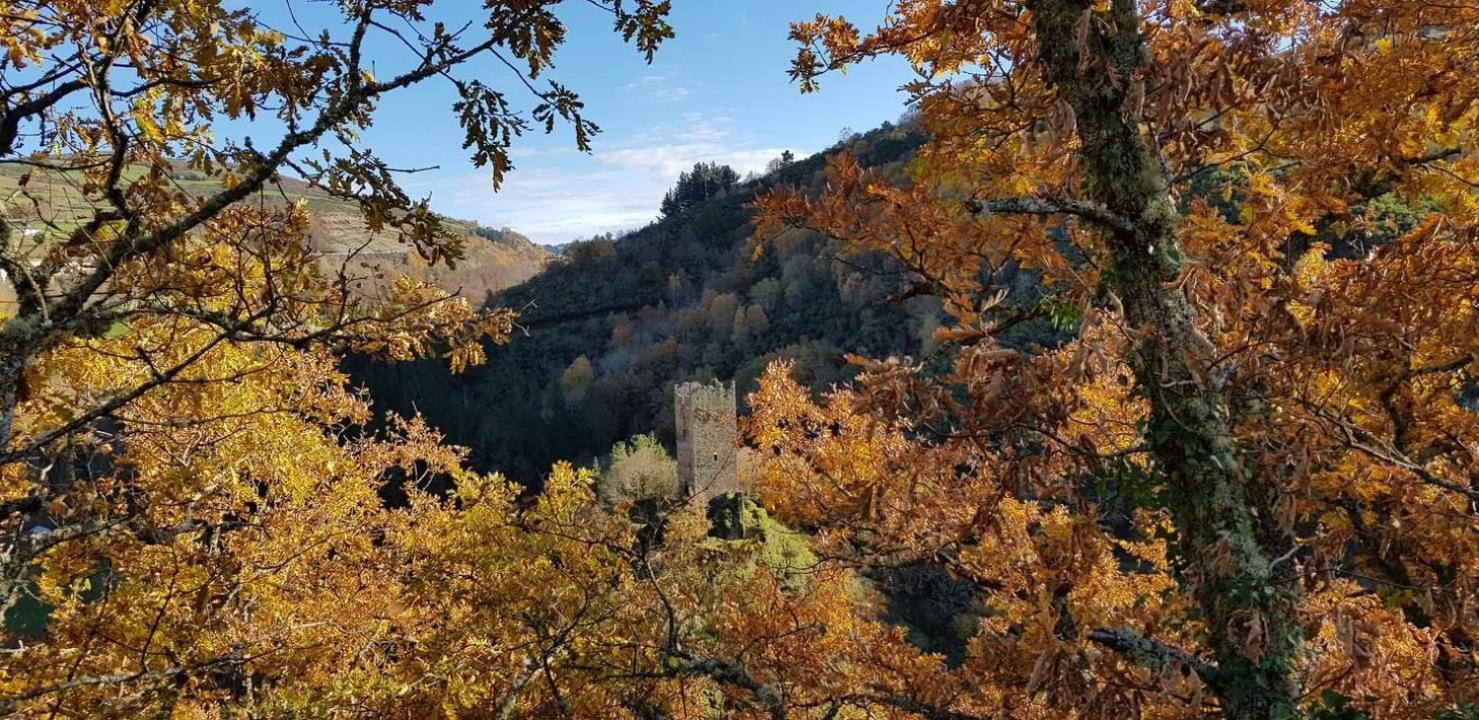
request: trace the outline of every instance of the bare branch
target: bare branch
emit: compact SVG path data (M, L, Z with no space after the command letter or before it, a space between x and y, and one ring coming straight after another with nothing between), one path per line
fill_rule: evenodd
M1140 665L1155 670L1171 666L1178 666L1195 672L1204 680L1210 683L1215 680L1217 672L1216 666L1197 658L1184 650L1155 641L1125 629L1112 630L1106 629L1089 630L1086 636L1089 640L1114 650Z
M1046 198L1015 197L982 201L973 199L966 201L966 207L974 213L989 215L993 213L1037 215L1073 215L1121 232L1133 232L1135 228L1133 221L1115 214L1103 206L1085 201L1063 198Z

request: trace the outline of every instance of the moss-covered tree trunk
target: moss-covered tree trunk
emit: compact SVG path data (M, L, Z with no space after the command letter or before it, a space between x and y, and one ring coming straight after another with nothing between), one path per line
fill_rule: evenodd
M1112 269L1107 284L1120 300L1128 323L1138 335L1134 361L1138 384L1152 406L1147 443L1167 486L1166 502L1178 527L1177 548L1181 581L1199 604L1217 667L1209 681L1229 719L1290 718L1298 713L1298 681L1291 665L1300 642L1294 611L1298 586L1276 573L1277 539L1264 493L1258 492L1243 469L1231 432L1226 399L1213 378L1212 347L1195 327L1195 310L1177 282L1182 262L1176 236L1177 214L1169 195L1167 173L1134 117L1135 77L1148 56L1135 0L1114 0L1107 12L1094 11L1089 0L1029 0L1047 80L1076 114L1085 193L1122 222L1108 224Z

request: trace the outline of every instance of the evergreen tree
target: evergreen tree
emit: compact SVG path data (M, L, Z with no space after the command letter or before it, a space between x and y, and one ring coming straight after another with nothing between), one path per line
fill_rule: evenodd
M666 193L661 206L661 213L664 218L674 217L732 187L739 181L740 177L732 167L714 162L700 162L695 164L691 171L681 173L676 185Z

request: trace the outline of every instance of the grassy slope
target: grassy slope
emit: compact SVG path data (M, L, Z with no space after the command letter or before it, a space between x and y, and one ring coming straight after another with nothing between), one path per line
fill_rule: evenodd
M409 256L413 253L392 234L371 234L365 227L356 206L295 180L285 178L278 187L260 194L264 201L278 203L304 200L312 216L311 243L331 258L359 247L358 262L378 265L394 273L403 272L430 280L450 291L459 291L478 302L489 294L525 281L542 270L551 256L545 249L513 231L481 228L476 222L447 218L446 228L464 237L468 254L455 270L443 267L429 268ZM24 230L29 229L30 254L39 255L49 240L69 232L90 214L90 207L83 199L77 173L32 172L23 195L16 192L26 168L0 165L0 197L6 198L4 211ZM220 188L216 182L187 171L175 174L174 181L180 190L194 195L206 195ZM12 300L8 286L0 289L0 301Z

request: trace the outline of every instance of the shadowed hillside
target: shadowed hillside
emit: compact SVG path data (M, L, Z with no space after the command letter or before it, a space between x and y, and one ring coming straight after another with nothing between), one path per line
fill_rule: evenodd
M544 273L499 295L492 301L521 310L524 329L509 345L492 349L487 365L453 378L438 364L381 365L360 361L352 363L356 377L367 384L383 410L423 414L458 444L471 447L475 464L533 483L557 459L589 460L629 436L652 431L672 445L671 385L684 380L734 379L743 398L769 363L780 358L795 360L799 377L815 390L851 378L854 372L843 356L930 355L943 315L935 298L907 298L902 277L883 258L855 257L839 260L836 242L809 232L793 231L757 249L748 204L767 187L792 186L819 192L826 182L825 161L829 153L850 150L864 164L896 179L924 137L910 126L888 125L814 156L788 163L778 160L767 175L711 192L711 196L630 234L571 243Z

